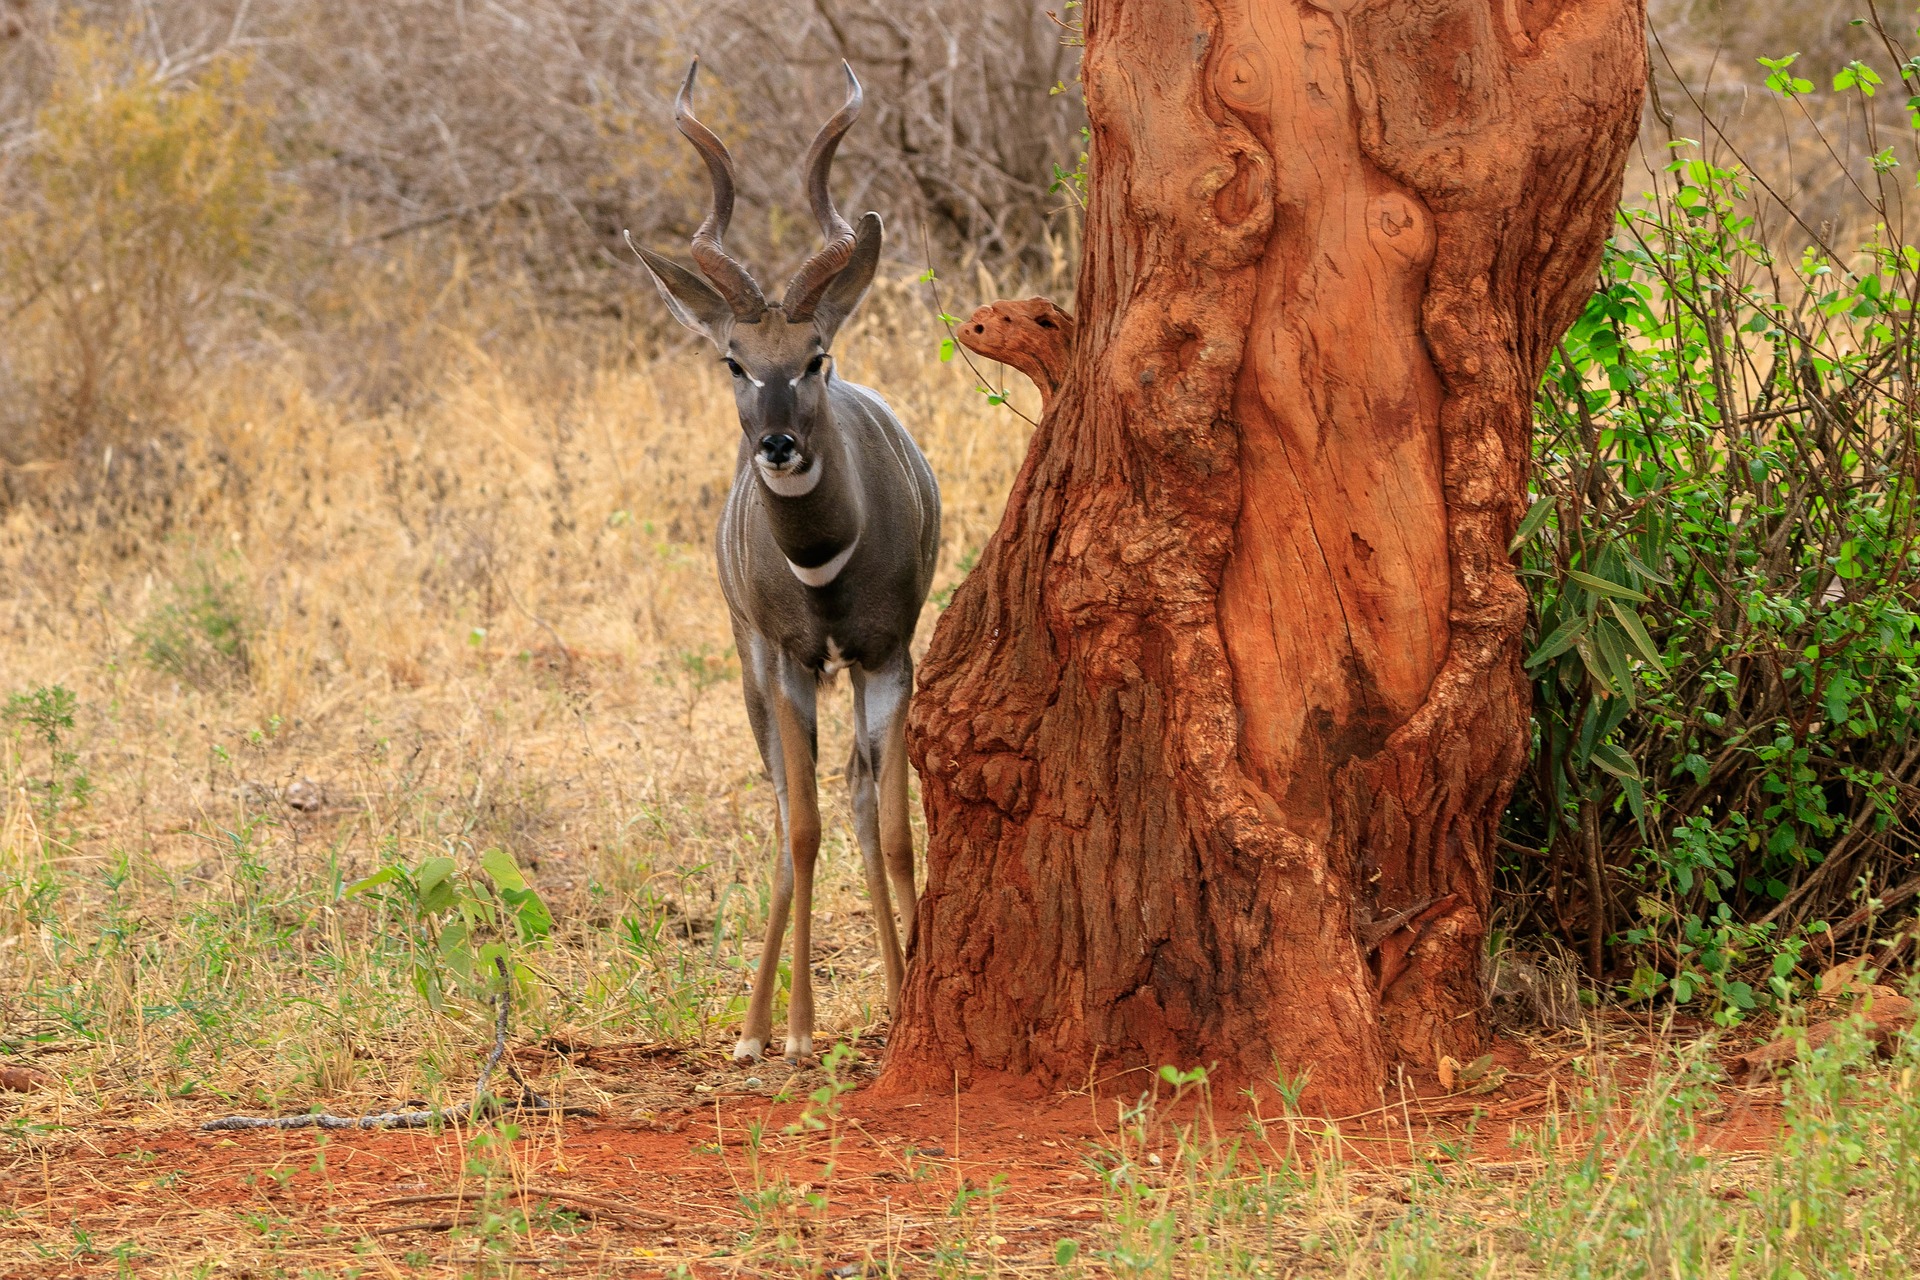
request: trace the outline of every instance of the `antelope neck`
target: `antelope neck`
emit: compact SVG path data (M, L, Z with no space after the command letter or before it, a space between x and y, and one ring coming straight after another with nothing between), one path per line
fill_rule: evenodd
M809 587L824 587L833 581L851 557L862 533L864 506L855 475L836 433L816 427L813 436L817 446L808 472L814 481L805 493L790 493L799 486L785 485L791 496L784 496L762 477L763 503L774 539L795 576Z

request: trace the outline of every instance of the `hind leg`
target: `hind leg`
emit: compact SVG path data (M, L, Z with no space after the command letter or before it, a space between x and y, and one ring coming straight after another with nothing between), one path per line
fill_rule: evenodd
M904 975L904 959L895 926L885 868L881 830L881 808L878 784L879 754L866 720L865 676L857 667L854 671L854 700L855 740L847 770L856 832L862 856L872 915L876 928L885 977L888 1012L895 1011Z
M890 660L864 675L859 719L873 773L875 800L874 824L883 867L900 910L908 947L911 943L917 918L917 897L908 799L908 762L905 738L906 717L912 688L912 662L903 645ZM884 914L883 941L895 936L891 908L876 900L876 915ZM889 1006L898 1001L898 984L889 981Z

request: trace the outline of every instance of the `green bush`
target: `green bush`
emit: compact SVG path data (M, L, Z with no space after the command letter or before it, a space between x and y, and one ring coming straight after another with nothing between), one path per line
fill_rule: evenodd
M201 564L187 580L173 584L164 599L148 615L135 633L145 663L197 689L225 688L243 681L251 672L249 639L252 625L244 584L222 577L212 565Z
M1708 1001L1725 1018L1786 992L1808 934L1831 930L1823 946L1860 945L1875 919L1865 891L1886 894L1889 909L1912 891L1920 690L1920 545L1915 545L1914 300L1920 293L1920 249L1897 241L1871 184L1859 187L1879 225L1856 252L1840 253L1830 231L1785 225L1808 246L1789 257L1755 219L1767 206L1740 169L1706 162L1697 144L1680 141L1651 199L1623 213L1592 302L1557 352L1537 404L1535 499L1516 540L1534 606L1526 663L1534 681L1534 754L1506 822L1505 909L1517 927L1585 941L1589 968L1619 980L1629 996ZM1775 92L1806 92L1808 81L1789 78ZM1871 158L1879 172L1893 167L1890 151Z

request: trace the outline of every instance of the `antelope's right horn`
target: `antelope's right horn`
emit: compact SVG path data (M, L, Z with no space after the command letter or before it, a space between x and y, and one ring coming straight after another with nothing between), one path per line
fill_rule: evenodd
M745 267L727 253L722 242L731 218L734 202L733 163L729 152L719 138L692 114L691 96L698 68L697 56L691 63L684 82L675 99L674 112L677 127L700 154L709 171L713 190L712 208L692 237L691 251L696 264L727 301L739 320L746 323L758 322L768 310L764 295Z

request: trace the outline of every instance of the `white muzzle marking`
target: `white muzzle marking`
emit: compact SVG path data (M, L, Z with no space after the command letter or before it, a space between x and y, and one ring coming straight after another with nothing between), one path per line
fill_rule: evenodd
M798 472L782 472L771 469L756 457L755 462L756 469L769 490L778 496L790 498L804 496L811 493L817 486L823 473L824 467L818 458L811 459L806 470Z
M803 567L787 559L788 566L798 580L808 587L822 588L834 581L849 561L857 546L858 538L825 563L811 568Z

